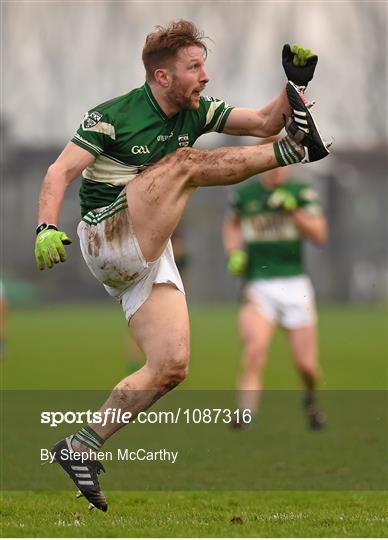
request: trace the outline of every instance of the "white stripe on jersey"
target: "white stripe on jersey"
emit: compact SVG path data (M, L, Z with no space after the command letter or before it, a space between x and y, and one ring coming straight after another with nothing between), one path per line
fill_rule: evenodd
M103 150L99 147L98 146L91 143L83 138L77 133L74 136L75 139L79 140L84 144L87 146L88 146L93 149L100 154Z
M213 129L215 131L217 131L219 128L222 122L225 115L225 114L229 112L231 108L229 107L227 108L226 108L220 116Z
M98 156L95 161L84 170L82 174L85 179L94 181L95 182L108 183L115 186L124 186L131 180L135 178L139 171L139 167L136 166L126 165L115 160L104 154Z
M115 129L113 125L106 122L98 122L97 124L91 127L87 128L83 126L82 125L82 130L84 131L88 131L101 133L106 135L110 137L111 139L115 140L116 138L115 133Z
M210 124L213 119L214 116L216 111L224 102L222 101L212 101L210 104L206 117L206 122L204 128Z

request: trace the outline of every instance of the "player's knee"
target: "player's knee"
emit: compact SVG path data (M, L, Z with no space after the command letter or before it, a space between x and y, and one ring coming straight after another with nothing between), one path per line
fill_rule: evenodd
M194 176L195 176L198 165L201 159L200 152L199 150L187 147L177 149L171 156L172 161L173 159L173 164L177 169L179 176L186 180L190 180Z
M165 362L162 363L163 367L161 371L161 384L163 388L171 388L177 385L183 381L186 377L188 373L189 359L189 352L183 349L173 353L169 355Z
M264 365L267 351L265 345L258 343L248 343L245 348L245 356L246 362L245 360L246 368L249 369L256 370L262 368Z

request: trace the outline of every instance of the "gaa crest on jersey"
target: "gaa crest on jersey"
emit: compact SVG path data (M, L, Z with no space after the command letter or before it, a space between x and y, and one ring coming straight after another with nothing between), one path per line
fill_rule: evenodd
M83 123L83 128L85 129L89 129L93 127L98 124L98 123L101 119L103 115L103 114L100 113L96 111L90 113L86 113L85 116Z
M188 133L184 133L186 134L182 134L178 135L178 139L179 147L185 147L189 146L189 137Z

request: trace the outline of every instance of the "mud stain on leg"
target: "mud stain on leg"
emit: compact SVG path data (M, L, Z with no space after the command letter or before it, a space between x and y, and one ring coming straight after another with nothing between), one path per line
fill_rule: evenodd
M93 225L91 225L89 229L88 240L88 254L94 257L98 257L101 246L101 240L98 234L97 233L97 227Z
M118 246L128 241L129 236L131 233L129 220L128 209L123 209L112 216L106 220L104 229L104 233L105 241Z

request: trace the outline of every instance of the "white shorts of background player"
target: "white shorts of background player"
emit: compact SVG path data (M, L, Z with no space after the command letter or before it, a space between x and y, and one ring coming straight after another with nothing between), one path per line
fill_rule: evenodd
M314 291L309 277L305 275L298 275L298 276L258 279L248 282L244 289L244 299L254 305L258 312L265 316L270 322L277 323L281 326L288 329L294 329L314 325L316 321L316 311Z

